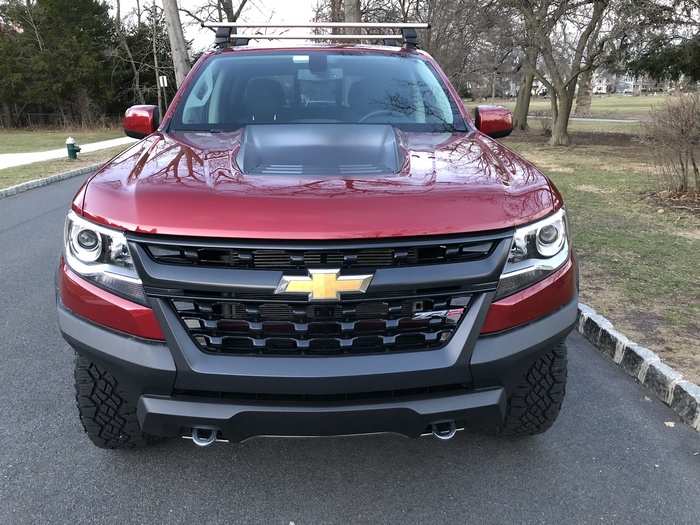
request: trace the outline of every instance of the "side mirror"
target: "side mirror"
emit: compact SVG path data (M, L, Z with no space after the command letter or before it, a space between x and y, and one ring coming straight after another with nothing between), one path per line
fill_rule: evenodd
M510 135L513 129L513 125L512 112L502 106L482 105L475 108L475 123L478 130L487 135L494 138L501 138Z
M135 105L127 109L123 121L123 126L125 134L130 137L138 139L144 138L157 130L159 124L160 116L158 107L153 105Z

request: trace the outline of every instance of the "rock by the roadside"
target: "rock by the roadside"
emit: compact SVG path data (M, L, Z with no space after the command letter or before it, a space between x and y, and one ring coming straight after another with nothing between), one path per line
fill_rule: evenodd
M657 362L661 359L654 352L644 347L631 342L626 348L621 363L621 365L626 372L633 377L638 378L642 370L645 363Z
M691 425L695 424L699 427L695 429L700 431L700 387L688 381L682 380L675 385L671 406L676 413L680 416L683 421Z
M670 401L671 393L675 384L679 382L682 378L681 374L677 372L663 362L657 361L650 364L644 378L644 385L651 389L660 399L667 403Z

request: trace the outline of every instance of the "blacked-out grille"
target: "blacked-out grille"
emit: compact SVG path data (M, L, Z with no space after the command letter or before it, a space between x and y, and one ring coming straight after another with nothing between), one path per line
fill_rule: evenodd
M334 355L380 353L434 349L444 345L449 341L469 305L470 297L466 295L443 295L394 299L359 301L345 301L334 304L212 300L200 299L178 299L172 301L173 307L194 340L203 351L221 354L254 355Z
M147 295L168 302L200 350L207 353L260 356L281 355L287 356L344 355L411 352L438 349L448 343L470 306L471 297L495 290L510 245L512 232L504 231L478 235L368 240L308 241L275 241L164 237L147 235L129 235ZM313 276L313 269L336 270L339 277L371 275L372 279L365 292L341 292L338 300L319 301L305 293L281 291L279 285L284 276Z
M151 258L160 263L208 267L224 267L248 269L282 270L327 267L344 268L374 268L421 265L468 261L483 259L489 255L494 246L494 240L471 242L448 242L436 244L390 247L343 248L324 250L290 248L286 249L265 249L230 247L201 247L193 245L149 243L144 244Z

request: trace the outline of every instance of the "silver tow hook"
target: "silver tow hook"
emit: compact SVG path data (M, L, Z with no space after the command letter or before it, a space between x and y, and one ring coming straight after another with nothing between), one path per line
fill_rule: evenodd
M432 435L437 439L445 441L452 439L457 433L457 429L455 421L451 421L447 422L436 423L431 425L432 429Z
M194 427L192 430L191 438L194 444L199 447L207 447L212 445L216 442L217 438L217 432L215 429Z

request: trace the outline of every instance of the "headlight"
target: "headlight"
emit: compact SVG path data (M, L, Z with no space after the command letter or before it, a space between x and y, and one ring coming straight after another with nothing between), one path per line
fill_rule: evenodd
M135 269L126 238L122 232L97 225L78 216L71 210L66 219L64 237L64 253L65 261L72 270L84 278L99 286L128 299L143 304L147 304L142 284Z
M565 210L561 210L536 223L517 229L513 238L510 254L500 279L495 299L500 299L517 292L543 279L557 270L566 263L569 257L569 244L568 231Z

